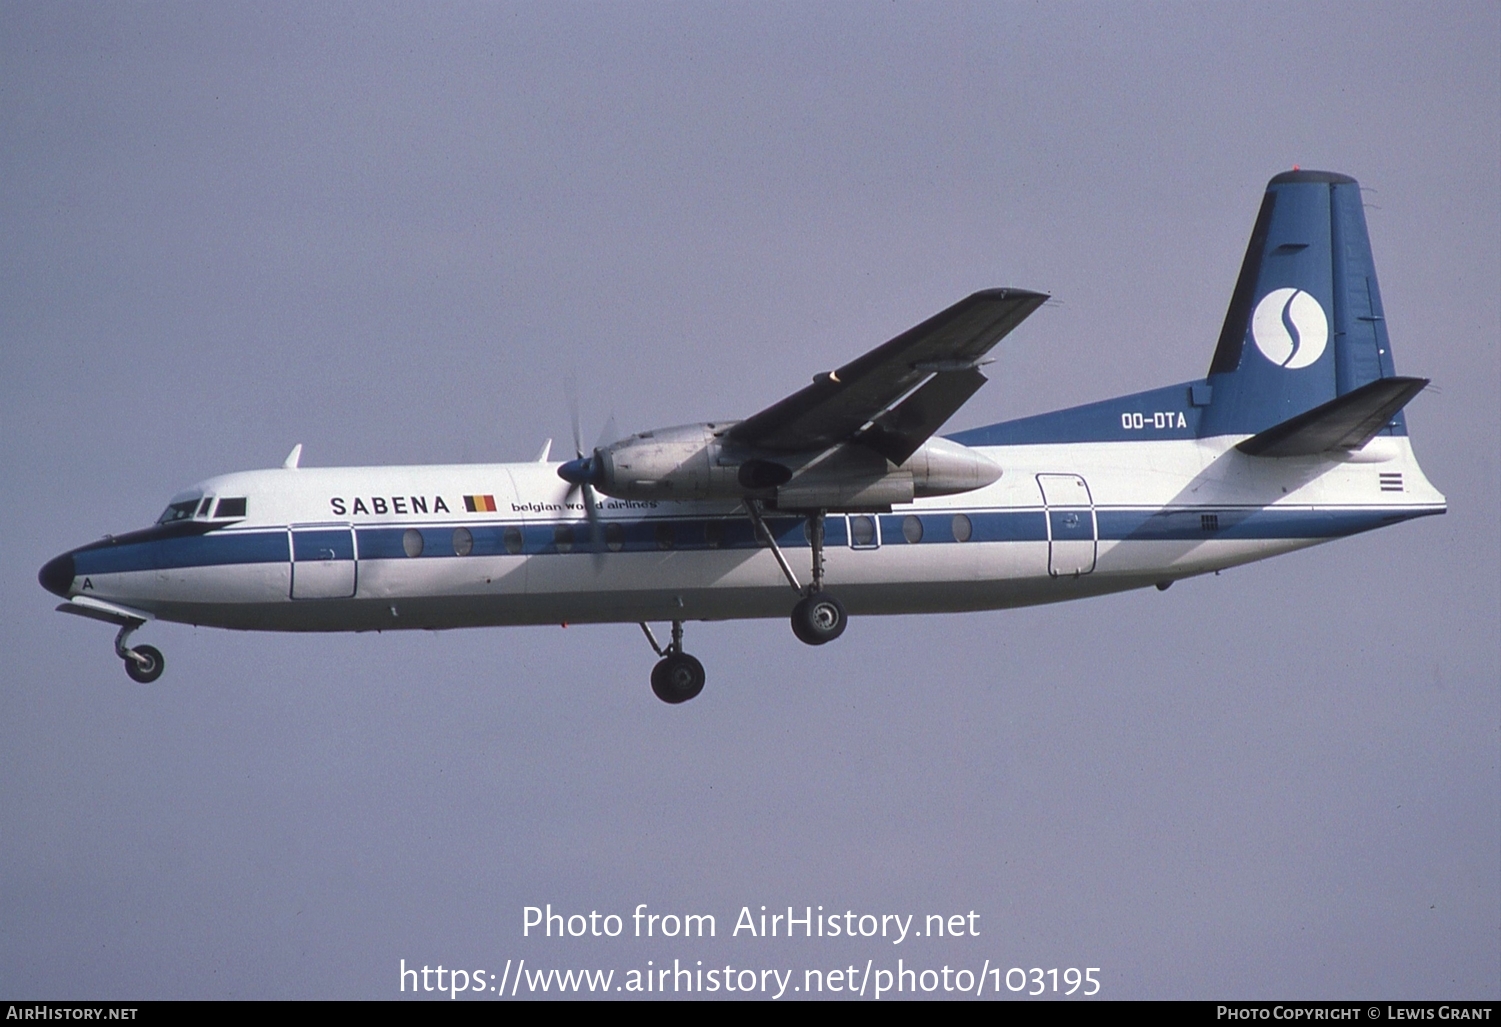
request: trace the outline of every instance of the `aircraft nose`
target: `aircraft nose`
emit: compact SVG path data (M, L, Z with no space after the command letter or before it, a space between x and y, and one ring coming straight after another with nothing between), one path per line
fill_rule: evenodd
M44 589L63 598L68 598L68 593L75 576L75 567L72 552L56 557L44 564L38 574L38 581Z

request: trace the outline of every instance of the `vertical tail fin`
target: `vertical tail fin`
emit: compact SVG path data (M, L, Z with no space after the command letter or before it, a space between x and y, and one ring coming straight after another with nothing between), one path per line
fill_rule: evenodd
M1211 400L1200 427L1200 435L1254 434L1379 379L1395 375L1358 183L1346 175L1315 171L1292 171L1275 176L1268 184L1210 368ZM1383 432L1405 435L1405 423L1399 411Z

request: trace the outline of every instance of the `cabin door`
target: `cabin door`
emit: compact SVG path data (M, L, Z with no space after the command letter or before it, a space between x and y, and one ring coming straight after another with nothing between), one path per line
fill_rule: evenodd
M347 525L319 525L315 526L294 526L290 529L292 554L291 599L349 598L355 594L357 571L354 529Z
M1087 484L1081 476L1070 474L1038 474L1037 478L1043 497L1046 510L1049 547L1049 573L1055 577L1075 577L1092 572L1095 566L1098 532L1093 500Z

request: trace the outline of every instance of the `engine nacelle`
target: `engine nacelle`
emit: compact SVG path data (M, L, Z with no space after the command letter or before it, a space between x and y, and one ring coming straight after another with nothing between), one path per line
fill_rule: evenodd
M587 482L607 496L632 499L712 500L762 499L778 509L881 510L919 498L965 492L985 487L1001 477L1002 468L977 451L943 438L931 438L900 466L856 442L827 451L784 453L746 449L724 438L736 421L687 425L642 432L596 450L591 457L566 463L558 473L577 485Z
M999 479L1003 472L1002 467L986 456L973 449L947 439L935 436L929 439L901 466L910 470L913 476L916 497L920 498L962 493L986 487Z
M781 509L823 509L845 511L880 511L921 498L967 492L987 486L1000 478L1003 469L983 454L947 439L931 438L899 466L859 444L845 446L820 459L812 460L775 491L775 505Z
M659 429L636 434L595 451L595 487L604 494L619 498L652 498L693 500L741 498L746 490L738 482L739 461L728 464L719 459L722 449L721 440L715 435L729 426L707 423Z

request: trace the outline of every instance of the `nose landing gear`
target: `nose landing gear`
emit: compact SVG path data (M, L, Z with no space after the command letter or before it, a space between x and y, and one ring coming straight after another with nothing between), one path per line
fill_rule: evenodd
M706 672L701 662L682 650L683 622L675 620L672 624L672 640L665 649L658 643L649 626L643 621L640 626L652 647L662 658L654 667L651 674L651 684L654 694L661 700L669 704L680 704L697 696L703 689L706 679Z
M116 638L115 647L117 653L123 661L127 675L134 681L144 684L152 683L160 677L164 669L164 657L158 649L149 645L127 647L128 638L140 624L131 623L122 626Z

